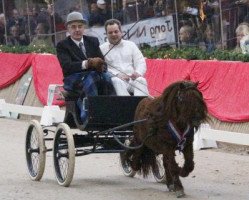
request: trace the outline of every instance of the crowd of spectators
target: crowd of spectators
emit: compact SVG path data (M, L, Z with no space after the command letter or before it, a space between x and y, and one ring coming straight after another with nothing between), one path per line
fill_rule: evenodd
M206 50L206 51L211 52L217 49L228 49L233 50L233 48L235 52L243 52L241 49L241 37L238 33L241 26L241 24L244 30L249 29L249 0L241 0L237 1L231 0L200 0L180 1L175 10L174 6L171 0L166 0L172 9L167 9L172 11L172 15L178 20L179 29L178 34L178 43L179 47L194 47L199 47ZM243 32L243 36L248 35ZM243 37L243 42L245 39Z
M115 1L105 0L86 0L84 5L77 5L73 7L64 9L64 16L72 11L77 11L82 12L87 21L89 27L98 27L103 26L106 20L114 18L118 19L122 24L133 23L139 20L171 15L175 21L176 45L180 47L194 46L203 48L210 52L218 48L222 48L235 49L236 52L241 51L239 35L238 30L242 22L243 26L249 27L249 0L183 0L179 1L171 0L119 0ZM58 41L55 37L55 33L61 32L65 31L64 17L54 11L54 4L48 4L42 7L36 6L31 7L21 15L19 10L15 8L11 12L7 17L2 13L0 13L0 44L15 45L31 45L40 46L43 44L46 46L55 46Z
M0 13L0 43L6 45L32 45L42 47L54 47L55 43L54 33L64 29L64 23L61 17L56 13L54 13L54 9L53 4L48 4L46 8L44 7L39 8L35 6L31 8L27 11L25 15L21 15L18 9L14 8L11 12L10 16L6 17L4 13Z

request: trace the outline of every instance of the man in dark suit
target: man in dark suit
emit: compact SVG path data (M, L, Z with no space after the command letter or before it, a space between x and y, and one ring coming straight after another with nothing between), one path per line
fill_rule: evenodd
M78 12L72 12L68 14L66 24L69 35L67 38L59 42L56 47L57 55L59 61L62 68L63 73L64 77L64 89L68 91L80 91L81 95L82 96L111 95L115 95L115 91L112 85L111 81L110 76L107 71L103 56L99 47L99 42L97 38L84 35L84 27L86 22L83 18L82 14ZM82 99L79 98L78 102L80 109L82 108L81 103Z
M85 95L100 95L96 83L100 81L104 83L105 82L109 87L111 91L106 91L105 95L112 95L114 91L111 90L112 84L105 67L104 58L99 47L99 43L98 38L84 35L84 26L86 22L83 18L82 14L78 12L71 12L67 17L66 25L68 30L69 36L65 39L59 42L56 47L58 59L61 65L64 77L64 86L65 90L73 91L82 89Z

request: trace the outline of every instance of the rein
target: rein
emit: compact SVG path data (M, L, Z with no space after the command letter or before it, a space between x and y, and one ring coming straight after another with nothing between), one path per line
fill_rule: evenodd
M122 146L122 147L126 149L135 150L139 149L144 146L144 144L148 138L149 138L155 134L153 133L151 133L145 137L140 145L132 147L127 145L123 143L119 140L118 135L117 137L114 133L113 136L115 140L116 140L118 144Z
M105 57L114 47L120 43L120 42L130 31L140 20L140 19L136 21L127 31L120 39L121 40L118 40L116 44L115 44L109 49L105 55L102 55Z
M129 123L122 125L118 127L113 128L103 132L98 133L97 137L102 133L106 134L111 133L113 137L119 145L126 149L132 150L136 150L139 149L144 146L144 144L148 138L149 138L154 135L155 135L155 132L150 131L150 135L149 133L143 140L140 145L134 146L129 146L129 144L126 145L125 142L123 144L120 140L118 136L119 135L115 135L115 130L119 130L122 127L123 128L133 125L147 122L149 120L147 119L143 119L139 120Z
M148 98L149 97L153 99L156 97L150 95L150 94L145 93L144 91L128 82L127 83L127 84L137 89L143 93L147 96L148 94ZM107 64L121 73L125 74L126 76L127 74L118 69L107 62ZM124 81L124 80L116 76L112 73L109 71L108 71L110 74L118 78L123 81ZM147 86L147 85L139 81L136 81L142 85ZM152 89L160 94L162 94L157 90L152 88Z

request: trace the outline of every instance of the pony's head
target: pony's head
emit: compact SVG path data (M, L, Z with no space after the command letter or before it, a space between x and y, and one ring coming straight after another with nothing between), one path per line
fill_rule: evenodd
M189 125L192 127L198 128L203 121L207 118L207 107L204 101L202 94L197 87L198 83L196 83L189 81L180 81L170 84L164 91L160 98L162 102L161 107L164 113L164 119L173 121L182 127Z

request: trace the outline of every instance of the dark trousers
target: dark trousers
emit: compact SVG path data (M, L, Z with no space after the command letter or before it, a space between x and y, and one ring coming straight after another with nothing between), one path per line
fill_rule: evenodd
M79 93L79 97L77 101L77 105L79 109L80 115L81 120L83 124L83 126L86 126L88 121L88 116L87 111L83 109L83 98L87 96L108 95L116 95L116 93L111 80L111 76L109 72L104 72L102 73L94 71L86 71L88 72L76 73L71 75L64 78L64 89L68 91L73 91Z
M85 72L77 73L71 75L64 78L64 89L68 91L76 91L74 92L84 93L84 96L88 96L107 95L116 95L116 93L111 80L111 76L109 72L104 72L102 73L94 71L89 71Z

